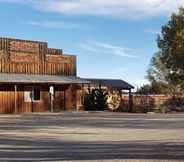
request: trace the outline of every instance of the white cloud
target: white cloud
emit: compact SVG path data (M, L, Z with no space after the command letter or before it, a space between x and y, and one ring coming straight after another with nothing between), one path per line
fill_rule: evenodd
M132 58L137 58L139 57L135 54L135 50L130 48L124 47L115 46L111 44L99 42L91 42L89 43L82 43L81 42L80 47L83 49L92 53L97 53L101 54L101 53L105 54L109 54L117 56Z
M162 15L167 16L171 14L172 12L177 11L178 8L184 5L184 0L126 0L73 0L21 0L0 0L0 2L22 3L33 6L35 8L43 11L56 12L64 14L73 15L95 15L106 16L122 18L131 18L135 19L145 17L154 16L158 16Z
M92 28L88 26L83 24L77 24L61 21L28 21L27 24L34 26L40 27L51 28L56 28L71 29L85 29Z
M92 45L91 45L84 43L80 43L79 45L81 48L85 50L93 53L94 51L94 53L98 53L99 51L99 49L98 49Z

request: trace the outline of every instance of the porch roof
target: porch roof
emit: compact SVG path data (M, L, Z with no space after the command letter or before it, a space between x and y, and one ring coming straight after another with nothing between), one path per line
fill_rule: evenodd
M116 89L125 90L129 90L134 89L134 86L131 85L123 80L119 79L107 79L91 78L83 78L86 80L92 83L93 84L95 84L105 86L111 87Z
M19 83L23 84L24 83L29 84L27 83L38 84L40 83L45 84L43 83L48 84L87 84L90 82L88 81L75 76L69 76L51 75L38 75L26 74L22 74L4 73L0 73L0 83Z

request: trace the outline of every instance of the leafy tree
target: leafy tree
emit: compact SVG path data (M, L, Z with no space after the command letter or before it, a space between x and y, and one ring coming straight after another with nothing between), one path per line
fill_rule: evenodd
M85 95L84 100L84 104L85 110L94 111L102 111L106 109L107 109L108 105L107 104L108 94L105 90L99 89L92 89L94 90L90 91Z
M151 82L158 82L167 85L168 89L171 93L175 95L179 95L183 94L184 90L184 8L180 8L179 12L177 13L172 14L171 18L167 24L162 27L162 30L160 35L158 35L157 44L159 50L153 57L151 61L151 65L148 71L148 77Z
M160 82L154 82L156 81L152 82L153 83L149 84L144 85L138 89L136 93L141 94L147 95L150 94L167 94L169 93L168 86L167 84Z

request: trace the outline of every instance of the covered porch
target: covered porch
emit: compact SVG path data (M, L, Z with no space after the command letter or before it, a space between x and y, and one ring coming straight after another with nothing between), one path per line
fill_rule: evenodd
M119 100L119 107L118 106L112 111L116 111L116 108L119 108L122 104L122 97L123 91L126 91L128 95L128 105L127 110L128 112L132 112L133 108L133 102L132 93L132 89L134 89L134 87L128 83L123 80L119 79L107 79L91 78L83 78L91 83L88 85L87 89L96 88L106 88L110 95L117 95L119 96L115 99L118 100Z
M78 77L73 76L67 77L69 76L42 75L15 74L7 74L1 73L0 76L0 113L16 113L39 112L57 112L66 110L71 111L76 110L78 105L77 96L77 92L80 88L80 84L88 84L88 82Z

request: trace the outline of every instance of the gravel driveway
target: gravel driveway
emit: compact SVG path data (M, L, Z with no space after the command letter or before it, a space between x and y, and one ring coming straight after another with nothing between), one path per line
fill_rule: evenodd
M37 114L5 115L0 115L0 162L17 161L15 162L41 161L45 161L49 162L54 161L116 161L118 162L123 161L132 162L137 160L150 162L163 161L184 161L184 114L172 115L157 115L112 113L104 112L64 112L66 113L49 114L51 113Z

